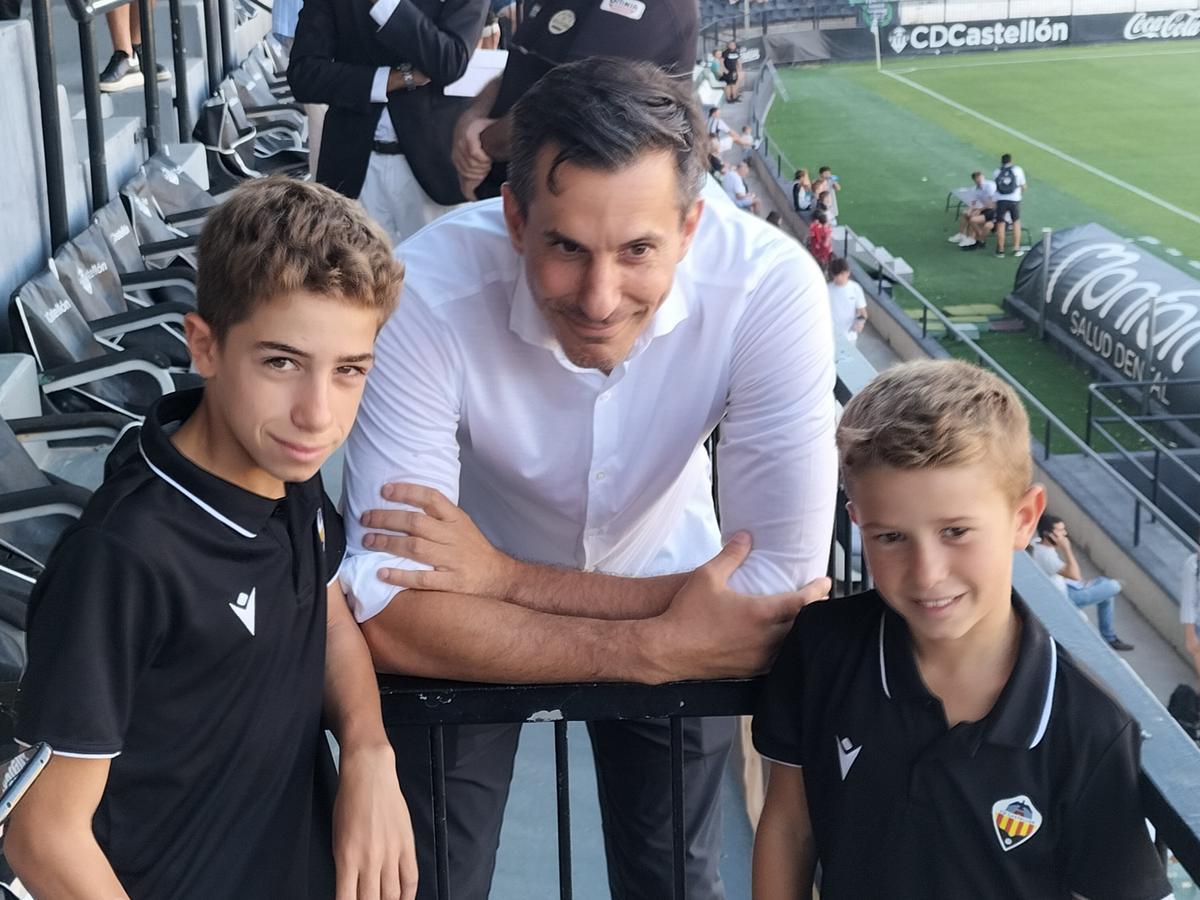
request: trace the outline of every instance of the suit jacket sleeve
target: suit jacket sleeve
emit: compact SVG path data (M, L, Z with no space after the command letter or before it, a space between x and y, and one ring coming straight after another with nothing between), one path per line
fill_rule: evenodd
M396 54L398 62L407 61L428 77L435 87L444 87L462 77L466 70L472 50L478 44L488 7L488 0L445 0L436 22L423 12L413 0L401 0L393 14L379 30L377 39Z
M349 62L336 59L338 43L338 22L333 3L348 0L306 0L301 10L287 73L289 83L297 100L303 103L322 103L367 112L371 107L371 88L378 65L365 62Z

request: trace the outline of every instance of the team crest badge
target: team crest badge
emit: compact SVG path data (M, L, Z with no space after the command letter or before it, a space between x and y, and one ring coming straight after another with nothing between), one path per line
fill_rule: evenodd
M992 818L997 837L1003 850L1007 852L1019 846L1031 838L1041 826L1043 817L1027 796L1022 795L1000 800L992 806Z

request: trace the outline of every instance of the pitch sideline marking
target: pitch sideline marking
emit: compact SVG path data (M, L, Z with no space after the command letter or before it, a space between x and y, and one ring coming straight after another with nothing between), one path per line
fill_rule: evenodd
M928 72L937 72L960 69L1006 65L1027 65L1048 62L1073 62L1097 59L1137 59L1164 56L1200 54L1200 49L1181 49L1141 53L1135 52L1104 54L1093 54L1073 56L1013 60L1013 59L956 64L936 65L916 65L894 70L901 73Z
M1128 182L1117 178L1096 167L968 107L904 76L882 69L882 74L910 87L987 124L1106 181L1117 187L1124 189L1169 211L1200 226L1200 216L1179 207Z

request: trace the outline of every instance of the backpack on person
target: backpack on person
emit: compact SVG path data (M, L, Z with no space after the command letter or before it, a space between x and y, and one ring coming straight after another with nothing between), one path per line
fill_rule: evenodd
M995 179L996 191L998 195L1009 195L1015 192L1017 188L1017 181L1013 167L1010 165L1005 165L1000 168Z
M1173 691L1169 699L1167 708L1169 713L1192 739L1200 742L1200 695L1187 684L1179 684Z

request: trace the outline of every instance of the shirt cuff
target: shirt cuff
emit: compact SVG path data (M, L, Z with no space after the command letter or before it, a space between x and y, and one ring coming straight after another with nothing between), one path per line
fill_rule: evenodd
M376 70L372 84L371 94L370 98L373 103L387 103L387 82L391 69L388 67L381 67ZM381 2L387 2L387 0L381 0Z
M370 16L381 29L386 24L400 4L401 0L379 0L371 6L369 12Z
M399 568L413 571L422 570L432 570L430 566L406 559L373 552L363 552L345 556L338 573L338 578L355 619L360 624L381 612L402 589L381 581L377 573L380 568Z

